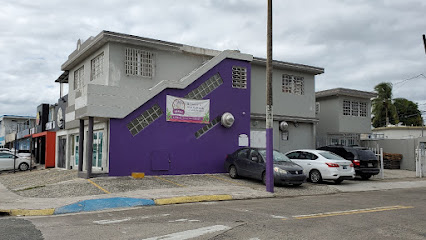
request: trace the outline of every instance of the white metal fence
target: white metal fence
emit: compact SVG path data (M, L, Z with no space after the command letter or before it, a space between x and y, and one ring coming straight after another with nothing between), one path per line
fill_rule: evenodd
M425 176L426 155L425 150L424 148L417 148L416 151L416 177L420 177L421 179L424 175Z
M384 179L384 171L383 154L383 148L379 148L378 144L376 148L368 148L372 151L373 151L379 161L380 169L380 175L381 179Z

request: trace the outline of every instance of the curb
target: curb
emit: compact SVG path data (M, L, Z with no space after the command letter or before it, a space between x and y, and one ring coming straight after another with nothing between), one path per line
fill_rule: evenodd
M235 200L231 195L197 195L195 196L173 197L169 198L149 199L131 198L121 197L98 199L85 200L57 208L37 209L0 209L0 216L4 215L9 216L41 216L65 214L71 213L99 211L108 209L133 207L142 206L167 205L185 203L190 203L212 201L220 201Z

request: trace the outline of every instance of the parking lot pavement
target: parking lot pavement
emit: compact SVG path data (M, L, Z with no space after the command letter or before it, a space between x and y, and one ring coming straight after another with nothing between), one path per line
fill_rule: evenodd
M88 180L77 177L77 172L73 170L45 169L28 172L7 173L0 175L0 182L11 191L16 194L23 197L44 198L78 197L80 196L114 194L142 190L181 189L181 191L191 191L194 189L204 189L226 187L235 187L243 189L250 189L256 191L266 191L265 186L259 181L241 178L242 179L231 179L228 174L207 174L146 176L140 179L135 179L131 177L98 177ZM287 196L310 195L335 193L339 191L326 184L317 184L305 183L298 187L288 186L277 186L274 188L275 192L275 196Z
M181 189L180 192L188 191L188 195L194 189L224 188L229 186L234 188L249 189L256 191L266 191L266 187L259 181L241 178L242 179L231 179L228 174L167 175L155 176L146 176L140 179L135 179L131 177L97 177L87 180L88 179L77 178L77 170L44 169L24 172L8 173L0 173L0 182L12 192L22 197L45 198L52 198L75 197L94 195L116 194L135 191L146 190L152 190ZM412 181L421 180L415 178L415 173L411 171L397 170L385 170L385 180L382 180L378 175L367 181L357 179L350 181L344 181L341 185L337 185L331 182L327 182L322 184L312 184L307 182L298 187L288 186L274 186L275 196L280 197L308 195L330 194L342 191L351 191L348 189L362 189L364 185L372 189L377 182L398 181Z

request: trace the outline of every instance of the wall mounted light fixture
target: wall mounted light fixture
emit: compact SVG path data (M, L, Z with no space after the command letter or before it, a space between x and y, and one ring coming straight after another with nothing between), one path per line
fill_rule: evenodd
M223 114L221 118L221 123L224 127L229 128L232 126L235 120L234 116L231 113L227 112Z

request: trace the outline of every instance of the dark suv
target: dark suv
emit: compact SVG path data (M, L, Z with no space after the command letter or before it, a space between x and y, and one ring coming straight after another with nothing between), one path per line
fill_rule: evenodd
M360 176L363 179L369 179L372 175L376 175L380 172L378 160L374 153L370 150L366 148L360 147L350 147L339 145L330 145L328 146L320 147L319 150L324 150L332 152L348 160L352 161L355 169L356 175Z

